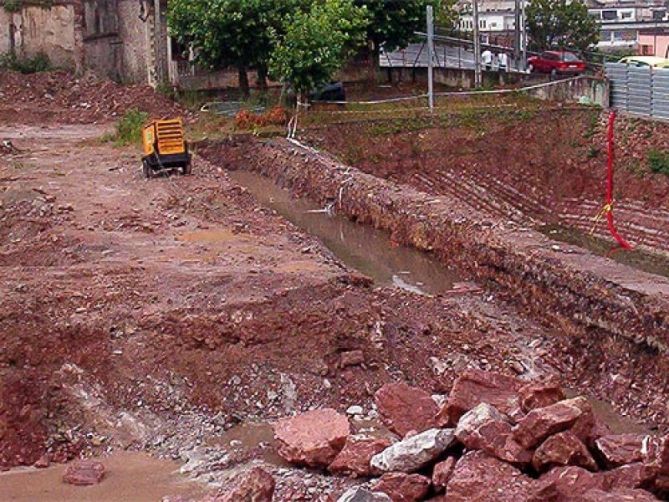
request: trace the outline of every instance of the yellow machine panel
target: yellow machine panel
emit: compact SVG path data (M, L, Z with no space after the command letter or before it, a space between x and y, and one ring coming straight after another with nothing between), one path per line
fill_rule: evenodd
M143 163L143 169L146 177L151 177L155 171L178 169L184 174L190 174L191 155L188 151L188 145L184 137L183 121L179 118L174 119L155 120L145 125L142 131Z

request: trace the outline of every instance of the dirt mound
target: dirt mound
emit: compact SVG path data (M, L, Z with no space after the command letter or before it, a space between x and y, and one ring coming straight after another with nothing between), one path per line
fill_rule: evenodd
M0 119L10 122L29 123L55 120L66 123L83 123L112 120L133 107L146 112L153 118L189 114L181 106L147 86L141 85L122 85L103 79L89 72L80 77L64 71L55 71L25 75L14 72L0 72Z

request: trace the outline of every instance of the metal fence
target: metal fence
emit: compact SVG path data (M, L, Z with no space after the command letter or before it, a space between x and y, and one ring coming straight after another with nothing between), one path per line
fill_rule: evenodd
M610 104L612 108L631 114L660 119L669 120L669 69L659 69L647 67L637 67L621 63L605 63L606 76L611 82Z

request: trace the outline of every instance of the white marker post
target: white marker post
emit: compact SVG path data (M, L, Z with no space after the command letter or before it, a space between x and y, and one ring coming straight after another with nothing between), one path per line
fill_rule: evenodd
M429 4L426 8L427 28L428 63L428 102L430 111L433 111L434 107L433 71L433 65L434 49L433 44L434 34L433 7Z

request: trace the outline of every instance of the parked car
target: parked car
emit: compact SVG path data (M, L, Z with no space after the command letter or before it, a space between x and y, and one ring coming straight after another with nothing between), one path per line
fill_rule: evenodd
M659 57L651 56L628 56L621 59L619 63L629 64L630 66L641 67L666 68L669 68L669 59Z
M576 75L584 72L586 68L586 63L575 54L568 51L545 51L538 56L533 56L528 59L528 70L532 72L550 73L553 78L559 75Z
M346 96L343 82L338 81L336 82L332 82L310 93L309 98L312 101L346 101Z

